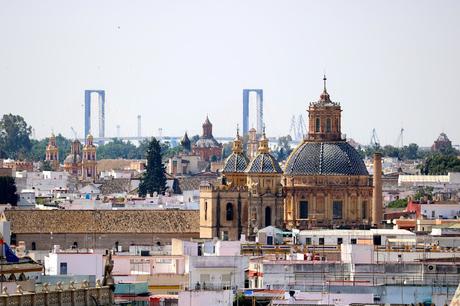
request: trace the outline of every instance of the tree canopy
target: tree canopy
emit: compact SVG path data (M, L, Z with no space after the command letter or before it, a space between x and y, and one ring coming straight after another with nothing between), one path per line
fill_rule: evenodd
M16 192L17 191L14 178L9 176L1 176L0 179L0 204L10 204L16 207L18 199L18 196Z
M125 142L116 138L112 140L112 141L97 147L97 153L98 159L115 159L119 158L126 159L141 159L145 153L138 150L142 147L137 147L129 141Z
M431 175L444 175L450 172L460 172L460 160L457 156L453 155L444 155L439 153L435 153L425 159L425 160L419 167L422 174Z
M26 159L32 145L31 144L30 137L32 129L25 121L24 118L18 115L5 114L0 121L0 157L6 158L19 159Z
M139 187L139 196L145 197L149 193L151 197L155 192L158 194L162 194L165 190L166 186L166 182L165 167L162 162L162 153L161 146L159 142L155 137L150 142L147 151L146 155L147 161L146 171L143 173Z
M377 147L373 146L359 147L358 151L362 157L369 157L373 156L375 152L380 152L383 156L388 157L397 158L401 160L414 160L423 158L427 155L424 152L420 150L418 144L412 143L408 145L401 148L396 147L391 145L387 145L382 147L378 146Z

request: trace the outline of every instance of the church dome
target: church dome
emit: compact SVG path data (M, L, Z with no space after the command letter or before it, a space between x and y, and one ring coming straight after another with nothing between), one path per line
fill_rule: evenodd
M222 170L223 173L235 173L244 172L247 167L249 163L249 160L241 153L233 153L226 159L225 164Z
M250 163L246 171L248 173L282 173L282 170L275 158L269 153L258 153Z
M344 175L348 176L361 175L369 175L366 167L360 155L351 145L344 141L332 142L312 142L306 141L293 151L287 161L284 173L289 176L316 175Z

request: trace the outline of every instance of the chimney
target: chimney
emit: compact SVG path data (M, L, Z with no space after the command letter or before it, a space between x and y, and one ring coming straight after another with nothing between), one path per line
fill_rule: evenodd
M372 213L372 224L379 227L381 223L383 214L382 201L382 184L381 180L382 168L382 157L381 153L374 153L373 168L373 190Z

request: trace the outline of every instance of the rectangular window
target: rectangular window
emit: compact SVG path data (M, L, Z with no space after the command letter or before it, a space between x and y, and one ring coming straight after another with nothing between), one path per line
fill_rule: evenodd
M342 201L333 201L333 219L342 219Z
M367 201L363 201L362 204L362 211L361 213L362 219L367 219Z
M300 201L299 206L299 218L302 219L307 219L308 217L308 201Z
M337 238L337 245L341 245L343 242L343 238Z
M305 244L308 245L312 244L311 243L311 238L306 238Z
M67 275L67 262L61 262L60 265L60 274L63 275Z
M319 238L319 245L324 245L324 238Z
M357 239L356 238L352 238L351 240L351 244L357 244Z

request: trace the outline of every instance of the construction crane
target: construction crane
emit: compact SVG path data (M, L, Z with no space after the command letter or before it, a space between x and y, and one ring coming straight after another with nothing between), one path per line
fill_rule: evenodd
M298 115L297 121L295 115L293 115L291 119L291 121L289 133L293 139L293 140L297 141L301 141L306 133L306 126L304 121L302 115Z
M295 115L293 115L291 119L291 121L289 133L294 140L296 140L297 132L296 124L295 119Z
M302 115L299 115L298 117L297 134L298 141L301 141L304 137L306 133L306 125L304 120L303 119Z
M70 128L74 136L74 139L78 139L78 136L76 130L71 126Z
M370 142L370 146L376 148L380 147L380 142L375 128L374 129L373 127L372 134Z
M403 137L404 129L405 128L402 128L401 127L400 132L396 141L395 146L395 147L400 148L404 147Z

